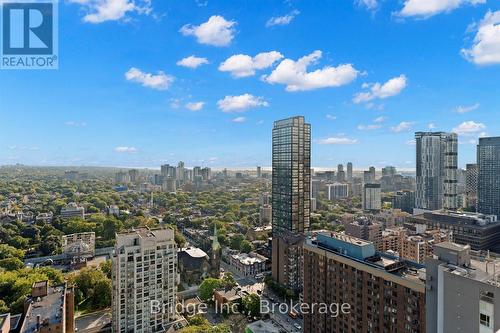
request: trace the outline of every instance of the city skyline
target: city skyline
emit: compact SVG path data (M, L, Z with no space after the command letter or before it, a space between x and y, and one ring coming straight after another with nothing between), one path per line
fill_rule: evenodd
M29 165L154 167L180 159L190 166L203 165L215 168L252 168L257 165L271 166L271 127L275 120L303 114L312 125L312 167L332 167L352 160L355 169L393 165L401 169L413 169L415 164L414 131L437 131L456 132L459 137L459 168L474 161L478 136L498 136L500 125L495 121L495 108L499 100L495 93L500 61L495 40L483 36L482 29L490 27L496 37L500 5L491 1L461 4L426 11L411 5L412 1L398 3L355 1L334 4L321 2L312 5L302 1L274 1L268 4L248 4L234 8L227 3L199 2L170 3L141 1L113 12L91 1L60 3L59 31L60 65L58 71L3 71L0 83L0 165L20 163ZM25 98L26 87L32 87L31 98ZM93 46L84 49L79 43Z

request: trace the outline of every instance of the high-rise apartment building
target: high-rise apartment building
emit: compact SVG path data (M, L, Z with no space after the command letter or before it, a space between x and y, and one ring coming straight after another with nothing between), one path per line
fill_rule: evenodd
M394 195L392 199L392 208L401 210L408 213L413 213L413 209L415 208L415 192L413 191L404 190L402 191L397 191Z
M350 162L348 162L347 165L347 180L350 181L353 179L353 164Z
M452 210L458 208L457 179L457 136L455 133L433 132L415 132L416 146L416 208L430 210L447 209Z
M309 230L311 171L310 167L311 141L311 125L306 123L303 116L297 116L291 118L275 121L272 133L272 227L273 231L272 254L272 273L275 280L289 288L300 290L302 286L302 244L304 231Z
M484 138L479 138L479 143L477 147L478 180L478 186L477 190L478 200L478 211L484 214L490 214L497 215L500 219L500 137L488 137Z
M327 332L375 332L400 333L404 332L425 333L425 288L423 266L381 253L376 252L374 244L360 239L335 233L321 233L314 239L306 239L304 246L304 281L303 300L311 310L313 304L350 304L350 314L339 313L336 317L329 312L311 311L304 314L304 332L318 333Z
M136 183L139 181L139 171L136 169L131 169L128 171L129 177L130 182L135 184Z
M362 196L362 206L363 210L368 211L381 211L381 185L376 183L366 183L363 185Z
M178 180L182 182L185 180L185 165L183 161L179 161L178 164L176 171L177 179Z
M500 263L488 258L480 261L471 259L470 247L466 245L460 245L448 242L434 245L434 256L426 259L426 320L427 332L450 333L465 332L492 333L500 331L500 281L495 266Z
M478 176L478 171L477 164L466 164L466 187L465 191L466 195L466 206L475 210L477 207L477 198Z
M333 183L335 184L330 184L326 185L327 189L327 194L328 200L343 199L348 197L349 195L349 185L344 183Z
M159 229L140 228L117 234L115 249L112 258L112 324L113 332L164 332L169 324L175 317L177 266L177 253L173 229Z

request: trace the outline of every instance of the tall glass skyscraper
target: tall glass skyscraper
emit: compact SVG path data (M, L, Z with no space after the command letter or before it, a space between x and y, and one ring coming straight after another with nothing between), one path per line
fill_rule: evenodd
M276 121L272 133L272 199L273 265L272 269L274 278L280 283L290 288L297 290L301 289L302 261L302 243L304 231L309 230L311 173L310 168L311 136L311 129L310 124L305 123L303 116L298 116Z
M478 212L485 214L492 214L500 217L500 137L488 137L486 138L480 138L477 148L478 185L477 189L478 203Z
M310 125L304 122L304 117L298 116L292 118L276 121L274 125L272 137L272 207L273 214L272 218L273 234L279 236L286 230L295 233L302 233L309 228L310 206L310 184L311 180L310 169L311 130Z
M416 208L431 210L445 209L454 210L458 208L457 179L457 159L458 155L457 136L455 133L436 132L415 132L416 146Z

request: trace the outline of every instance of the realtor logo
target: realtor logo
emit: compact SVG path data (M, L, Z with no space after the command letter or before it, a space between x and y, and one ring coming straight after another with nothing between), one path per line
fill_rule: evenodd
M2 21L1 24L1 57L0 68L5 69L58 69L57 41L57 0L40 0L36 1L24 0L0 0L1 16Z

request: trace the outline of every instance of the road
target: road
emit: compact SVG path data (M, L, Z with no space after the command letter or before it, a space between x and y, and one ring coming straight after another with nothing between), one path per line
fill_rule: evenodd
M274 309L274 313L269 313L271 319L283 328L285 331L294 333L298 332L302 332L302 329L303 324L301 318L294 319L289 316L288 313L280 313L277 306L281 303L286 303L290 308L290 302L286 302L269 290L267 288L265 292L266 296L261 296L262 300L267 300L271 309L273 303L277 303ZM241 286L242 290L245 290L249 292L257 293L257 290L263 291L266 285L261 281L256 280L253 276L242 276L229 265L221 261L221 267L227 272L231 272L237 283ZM297 329L294 324L298 325L301 329Z
M76 318L75 325L79 333L92 333L104 331L109 327L104 327L111 324L111 312L108 308L108 310L99 311Z

